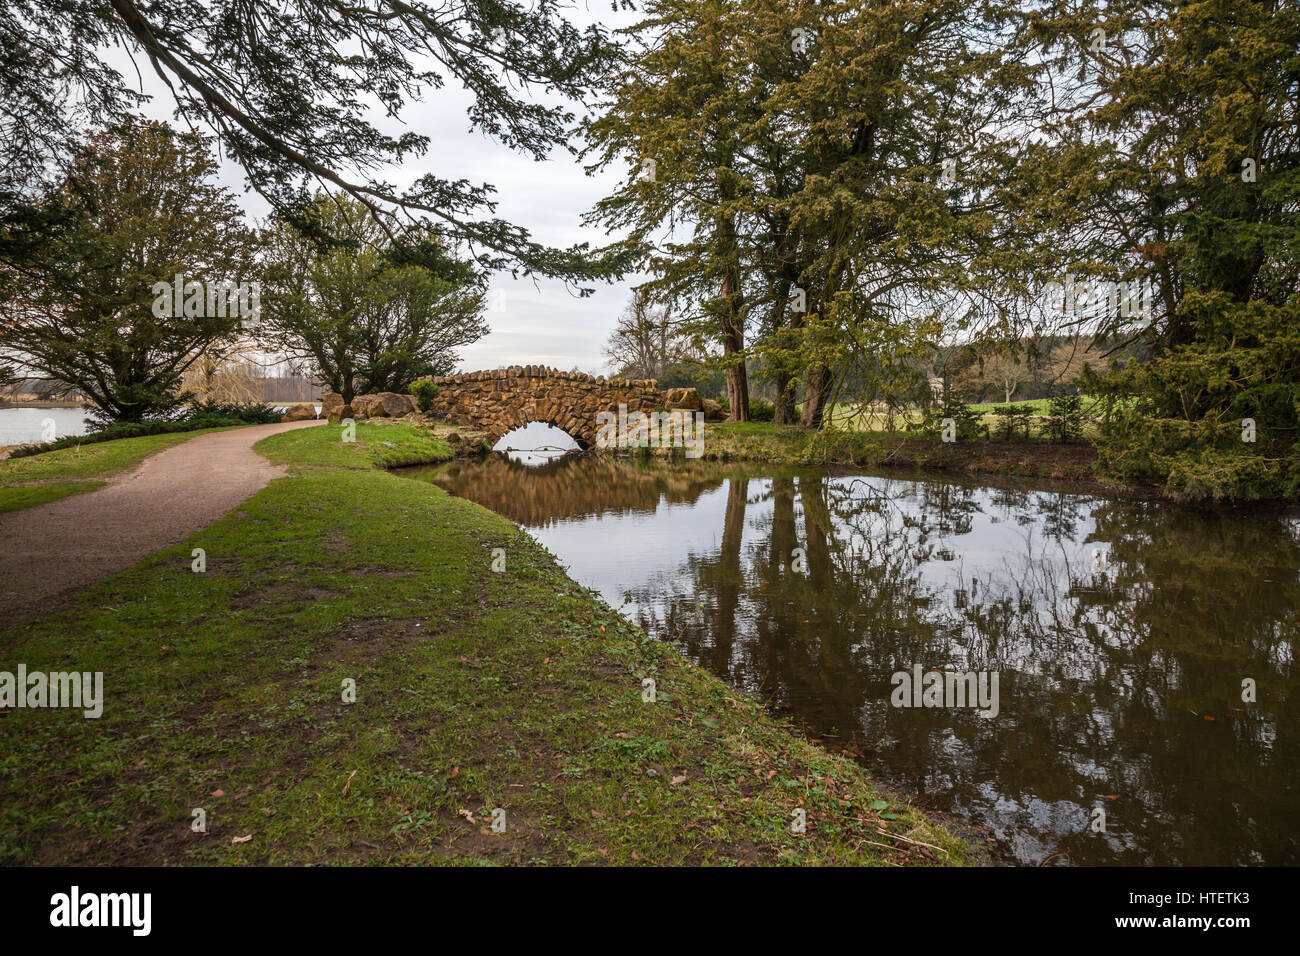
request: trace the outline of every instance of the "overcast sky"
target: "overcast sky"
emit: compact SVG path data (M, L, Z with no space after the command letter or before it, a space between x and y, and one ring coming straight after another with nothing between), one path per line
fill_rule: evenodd
M535 240L561 248L584 241L596 246L609 241L602 230L581 227L581 215L615 187L622 170L611 170L594 177L586 176L580 163L561 150L541 164L469 130L466 109L471 97L450 81L441 91L427 91L425 102L408 103L402 117L406 127L431 137L431 148L421 159L374 172L375 177L404 187L425 172L491 184L497 188L497 216L528 229ZM493 277L493 288L504 292L487 316L491 332L481 340L461 350L461 370L487 369L514 364L545 364L566 370L576 367L596 374L609 372L601 351L619 313L626 305L635 276L615 284L591 284L595 291L588 298L579 298L559 282L540 278L513 280L507 272ZM600 21L612 30L636 22L636 12L610 9L609 0L579 0L567 17L579 26ZM146 91L154 100L142 111L152 117L173 121L174 102L165 86L150 72L146 59L136 56ZM222 182L238 195L249 216L259 221L269 209L258 195L245 192L246 183L240 167L227 161L222 168ZM107 57L131 85L138 86L135 69L122 51L114 50Z

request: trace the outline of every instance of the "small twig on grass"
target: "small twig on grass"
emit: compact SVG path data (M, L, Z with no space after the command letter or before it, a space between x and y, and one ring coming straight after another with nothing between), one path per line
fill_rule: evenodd
M947 856L947 852L941 848L923 841L915 840L908 837L890 832L877 827L877 832L890 838L900 840L909 844L914 845L928 847Z

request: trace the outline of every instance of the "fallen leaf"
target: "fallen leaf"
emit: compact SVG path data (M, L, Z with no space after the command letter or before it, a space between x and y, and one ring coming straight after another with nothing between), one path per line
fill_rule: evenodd
M225 796L224 791L220 789L218 789L212 792L211 796L215 798L220 798Z
M685 782L687 778L686 775L679 775L672 777L671 782L672 785L678 785Z
M472 813L465 809L458 810L458 814L467 820L470 824L474 824L476 822Z
M232 844L240 844L248 842L252 840L252 834L249 835L233 837L232 840Z

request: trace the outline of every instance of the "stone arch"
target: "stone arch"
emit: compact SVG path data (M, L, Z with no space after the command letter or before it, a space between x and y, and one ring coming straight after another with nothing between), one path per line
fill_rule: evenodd
M617 414L622 404L630 411L650 411L663 405L665 397L654 380L613 379L531 365L437 377L432 380L440 390L428 411L441 418L486 432L494 444L508 432L535 420L562 429L584 449L595 446L602 411Z

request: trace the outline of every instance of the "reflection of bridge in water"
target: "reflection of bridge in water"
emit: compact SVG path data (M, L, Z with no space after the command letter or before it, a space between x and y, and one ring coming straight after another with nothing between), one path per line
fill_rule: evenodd
M472 500L524 525L544 527L560 520L599 513L654 512L660 502L691 504L738 472L744 466L705 462L674 466L653 462L635 463L602 457L560 457L541 465L527 466L499 454L486 459L461 461L430 469L419 469L449 493Z

